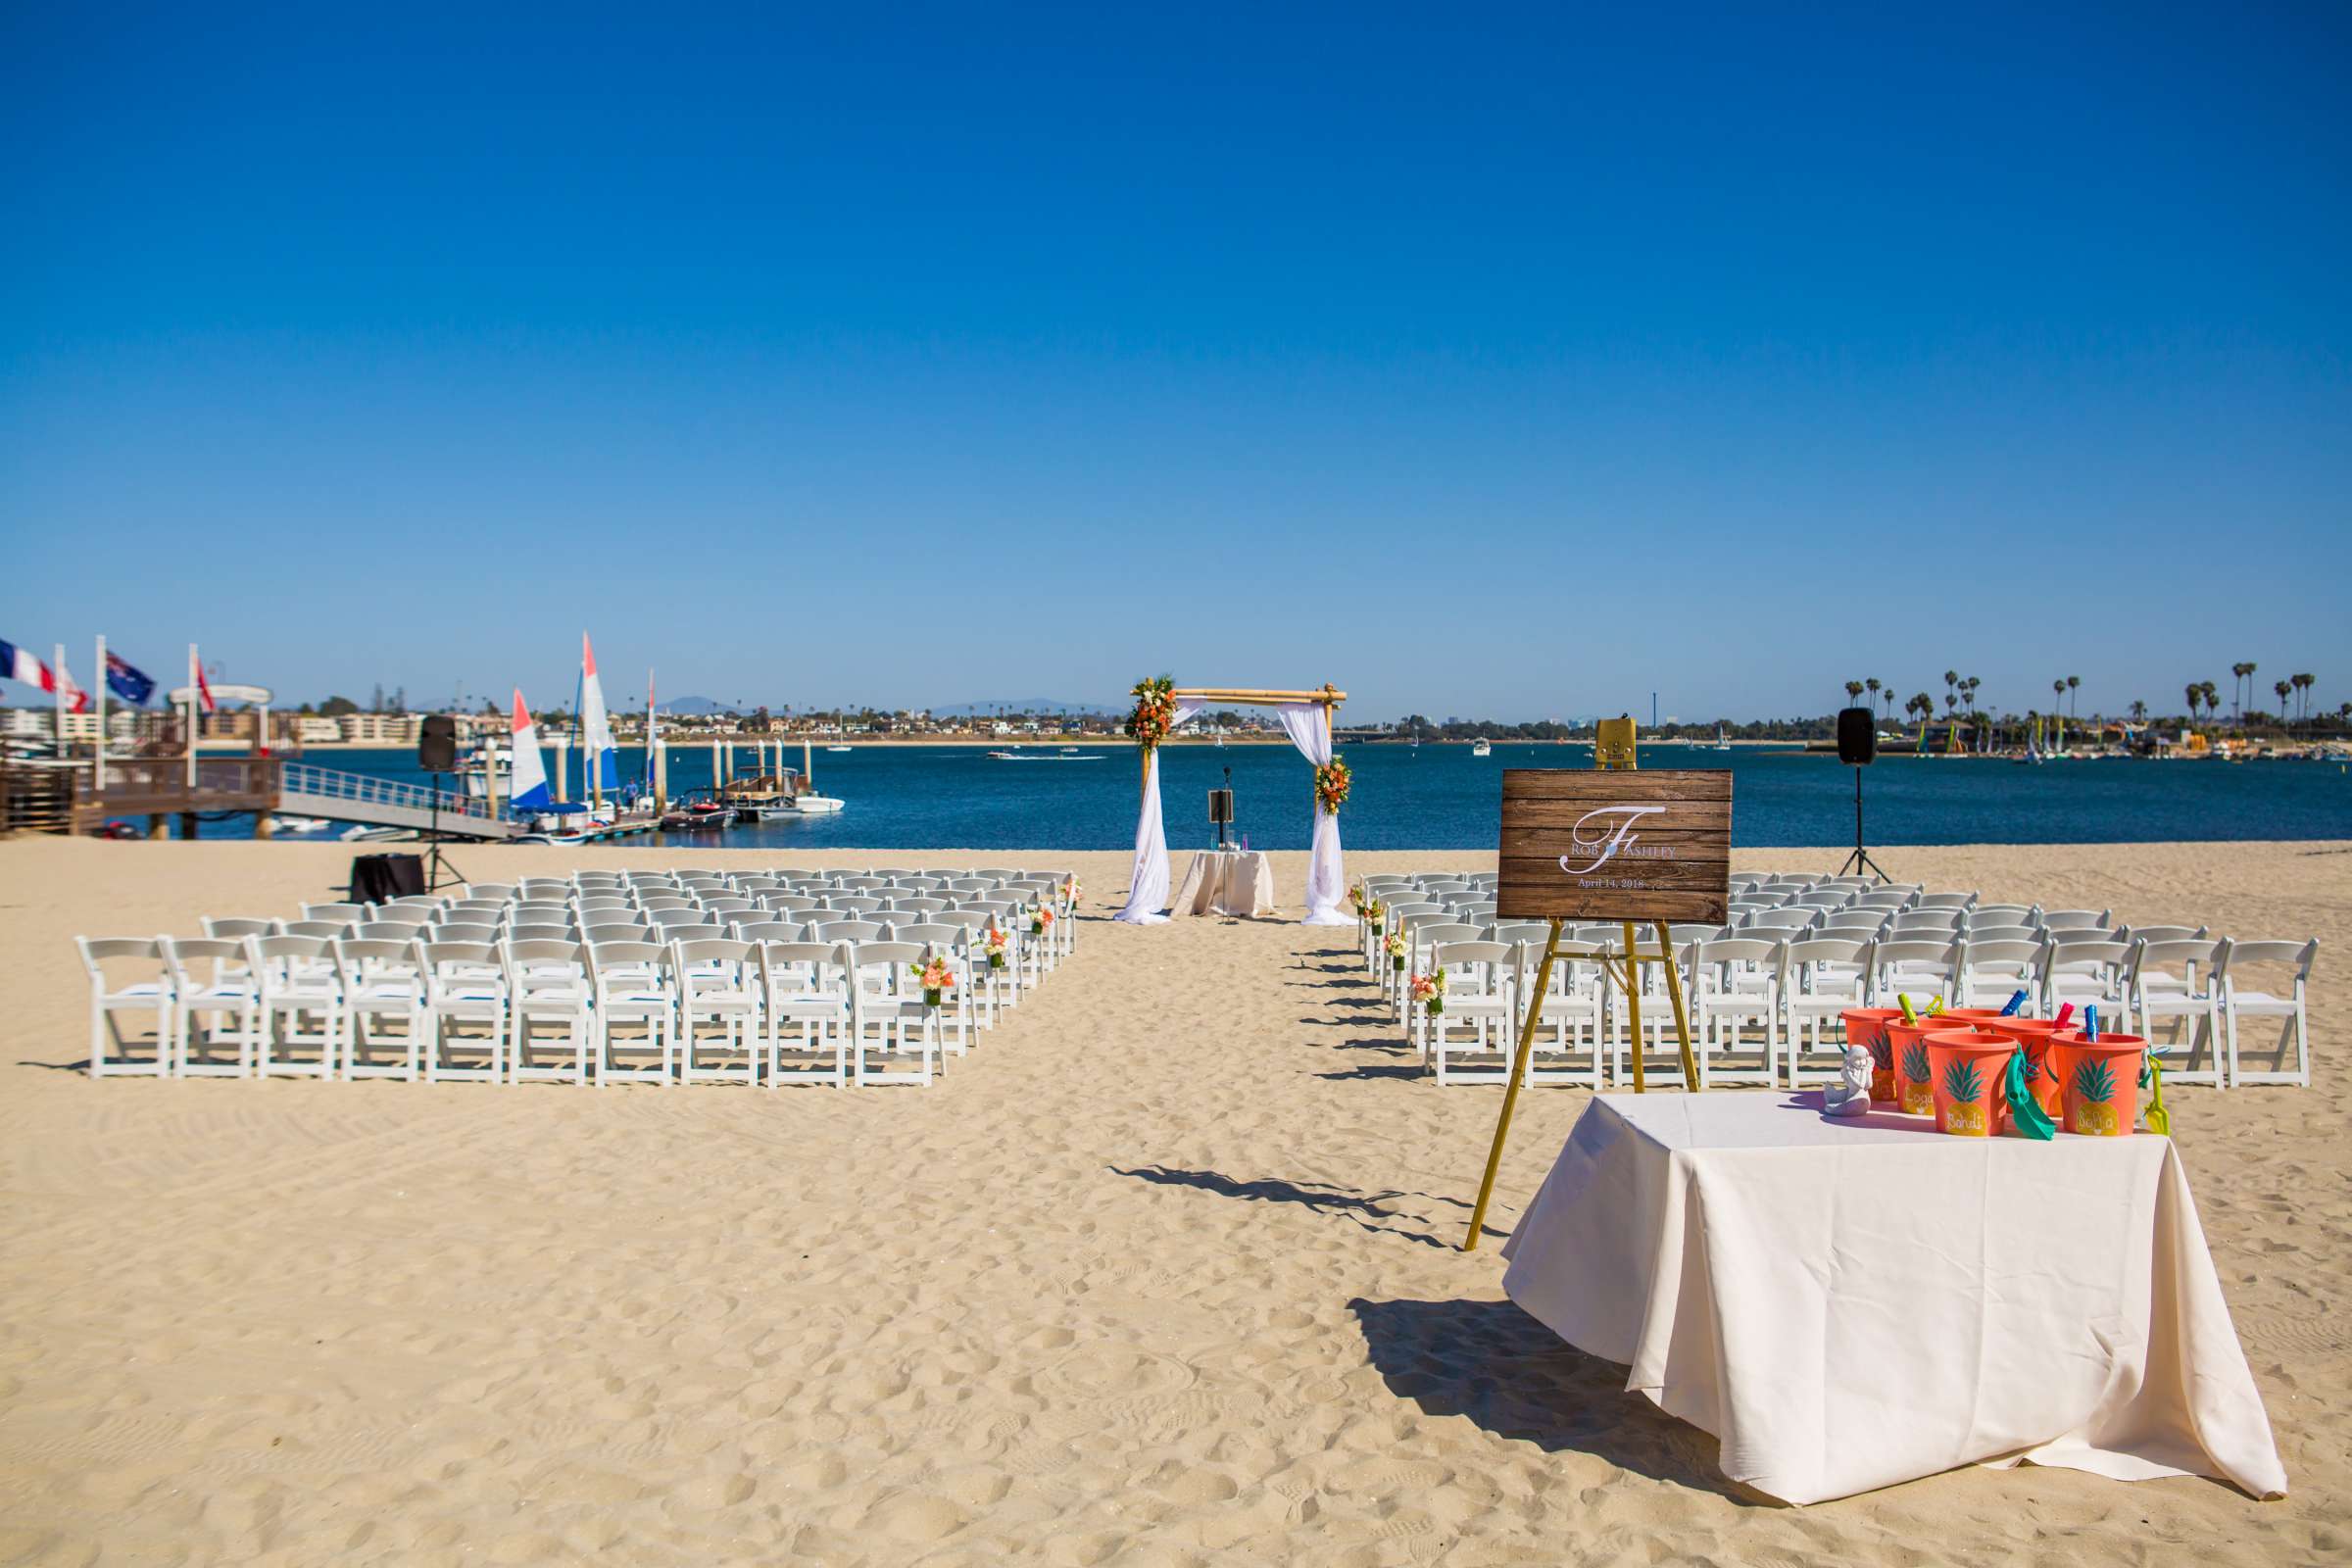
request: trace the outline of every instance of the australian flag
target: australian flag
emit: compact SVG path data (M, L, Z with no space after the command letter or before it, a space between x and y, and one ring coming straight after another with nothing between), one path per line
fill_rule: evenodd
M155 689L154 679L110 651L106 657L104 676L109 690L123 702L134 707L145 706Z

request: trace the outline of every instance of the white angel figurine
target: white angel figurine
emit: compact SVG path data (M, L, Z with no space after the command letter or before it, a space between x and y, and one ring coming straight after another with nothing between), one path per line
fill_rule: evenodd
M1872 1054L1866 1046L1852 1045L1844 1052L1838 1080L1824 1090L1824 1114L1834 1116L1858 1116L1868 1112L1874 1063Z

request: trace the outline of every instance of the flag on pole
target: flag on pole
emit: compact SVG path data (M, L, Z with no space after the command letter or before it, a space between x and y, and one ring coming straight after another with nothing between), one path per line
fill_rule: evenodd
M54 680L47 668L32 653L4 640L0 640L0 676L45 691L55 691Z
M205 713L212 713L217 710L200 660L191 646L190 659L190 686L194 693L197 704Z
M106 655L104 675L107 687L115 696L133 706L145 706L153 693L156 684L152 678L130 664L118 654L110 652Z
M582 701L582 726L584 761L594 767L591 777L602 787L617 787L617 752L588 634L583 632Z
M513 700L511 771L510 778L511 804L516 809L544 808L552 804L544 765L537 744L535 726L519 690L515 688Z
M58 693L68 710L77 714L87 710L90 705L89 695L75 684L66 667L60 648L56 666L49 689Z

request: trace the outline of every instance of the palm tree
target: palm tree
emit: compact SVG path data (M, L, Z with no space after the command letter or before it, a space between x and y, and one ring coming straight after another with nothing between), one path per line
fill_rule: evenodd
M2066 684L2071 699L2078 692L2082 678L2078 675L2069 675L2066 679ZM2073 712L2079 721L2079 700L2073 703Z
M2232 664L2233 686L2233 706L2236 710L2241 726L2243 721L2243 704L2239 696L2241 684L2246 683L2257 667L2250 662L2241 662Z
M2066 684L2063 677L2053 681L2054 704L2052 717L2054 729L2053 751L2063 743L2063 712Z
M2131 705L2131 712L2134 722L2144 722L2147 710L2145 702L2135 699Z
M2197 707L2202 694L2202 689L2197 683L2191 682L2184 689L2188 719L2193 725L2196 715Z
M2316 683L2316 675L2309 673L2299 673L2289 677L2299 693L2299 717L2308 717L2310 692Z
M1907 713L1914 713L1919 717L1920 727L1916 748L1917 752L1924 754L1927 748L1927 724L1934 712L1934 701L1926 692L1917 693L1905 706Z
M1870 705L1875 714L1879 707L1882 682L1878 677L1870 677L1865 680L1864 684L1870 694Z
M1979 678L1972 675L1963 678L1959 686L1967 704L1974 731L1975 750L1984 750L1985 736L1983 715L1978 707L1976 694L1981 682Z
M2274 682L2274 690L2279 702L2278 717L2282 725L2286 721L2288 698L2292 689L2289 679L2281 679Z
M2208 680L2200 683L2200 691L2209 718L2218 711L2218 690L2214 682Z
M1849 705L1858 702L1865 688L1863 682L1849 679L1844 684L1844 689L1848 697Z

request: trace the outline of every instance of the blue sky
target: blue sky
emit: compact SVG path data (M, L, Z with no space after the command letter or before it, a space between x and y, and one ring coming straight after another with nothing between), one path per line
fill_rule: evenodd
M2352 14L2337 6L2092 10L1700 7L1432 14L1430 7L1193 10L400 8L394 13L15 6L0 26L0 635L85 666L96 631L161 675L192 638L230 675L303 698L387 686L566 699L580 628L594 630L611 686L782 703L919 704L1036 693L1110 702L1135 678L1348 688L1351 713L1540 716L1624 708L1735 717L1827 710L1849 675L1939 692L1945 667L1983 676L1987 704L2023 710L2077 673L2084 708L2178 702L2186 680L2314 670L2328 708L2352 688L2352 296L2342 278L2352 240Z

